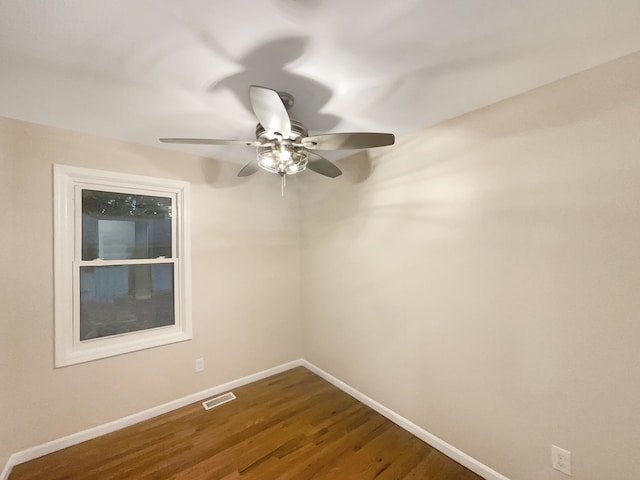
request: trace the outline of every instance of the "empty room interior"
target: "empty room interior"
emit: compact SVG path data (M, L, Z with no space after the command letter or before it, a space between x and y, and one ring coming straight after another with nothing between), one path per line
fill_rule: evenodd
M0 380L0 480L74 478L224 479L637 480L640 476L640 4L637 0L488 1L188 0L79 1L0 0L0 197L2 205Z

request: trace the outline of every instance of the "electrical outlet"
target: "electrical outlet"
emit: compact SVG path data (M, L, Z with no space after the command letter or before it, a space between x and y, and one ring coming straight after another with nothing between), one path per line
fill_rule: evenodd
M204 369L204 358L197 358L195 361L195 372L202 372Z
M571 458L571 452L556 446L552 445L551 451L552 467L557 470L561 472L570 476L572 475Z

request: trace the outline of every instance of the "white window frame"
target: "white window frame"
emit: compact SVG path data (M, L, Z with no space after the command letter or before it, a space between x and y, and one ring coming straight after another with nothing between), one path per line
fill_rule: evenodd
M188 182L96 170L56 164L54 170L54 278L55 364L56 368L192 339L190 268L190 190ZM157 260L163 263L174 263L174 297L175 321L173 325L80 341L79 317L80 313L80 294L79 276L80 266L97 263L93 261L83 261L81 254L82 209L80 196L83 189L172 197L172 257ZM109 265L112 261L100 261L99 265ZM135 259L126 263L136 264Z

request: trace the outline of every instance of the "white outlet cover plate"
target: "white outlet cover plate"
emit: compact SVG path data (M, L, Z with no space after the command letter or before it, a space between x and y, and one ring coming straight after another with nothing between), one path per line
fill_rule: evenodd
M195 370L196 372L200 372L204 370L204 358L197 358L195 362Z
M552 467L557 470L568 475L572 475L571 458L571 452L556 446L552 444L551 455L552 463Z

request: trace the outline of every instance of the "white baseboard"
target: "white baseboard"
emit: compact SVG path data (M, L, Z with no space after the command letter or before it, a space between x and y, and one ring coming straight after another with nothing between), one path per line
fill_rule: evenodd
M413 423L311 363L303 359L299 359L201 391L174 401L139 412L120 419L61 438L12 454L0 475L0 480L8 480L10 472L14 466L39 457L106 434L163 414L201 400L268 377L299 366L303 366L384 416L393 422L472 471L487 480L509 480L509 479Z
M415 436L480 476L487 480L509 480L508 478L451 445L388 408L311 363L303 359L302 365L346 393L352 396L361 402L387 418L391 421Z
M303 361L299 359L235 380L181 398L128 416L105 424L101 425L64 437L15 453L10 456L0 476L0 480L8 480L11 471L14 466L42 456L115 431L199 401L285 371L295 367L303 365Z

